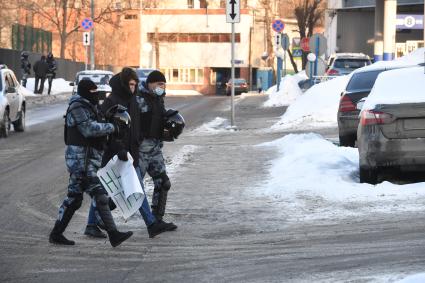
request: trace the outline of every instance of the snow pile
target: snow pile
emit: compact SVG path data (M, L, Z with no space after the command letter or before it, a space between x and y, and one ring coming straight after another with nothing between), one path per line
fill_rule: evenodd
M407 66L411 65L415 65L423 63L425 63L425 48L420 48L416 50L415 50L408 54L404 56L393 61L394 62L398 64L403 64Z
M62 78L58 78L53 80L51 94L53 95L63 93L71 93L73 89L73 87L69 85L70 81L66 81ZM35 79L30 77L27 81L27 85L26 86L27 92L33 93L35 84ZM47 94L48 88L48 83L47 79L45 80L43 94Z
M266 94L269 95L269 99L262 105L265 107L271 107L286 106L292 103L296 98L302 94L302 90L299 87L297 83L308 78L305 73L305 70L294 75L288 75L284 77L281 81L279 91L277 91L277 86L275 85L267 90Z
M313 86L289 106L279 122L272 126L272 130L295 129L309 129L321 127L333 127L337 125L337 112L339 104L340 94L345 88L350 78L350 74L346 76L341 76L336 78Z
M405 278L396 282L400 283L421 283L425 282L425 273L421 273L421 274L412 275Z
M34 93L21 85L18 87L20 88L20 92L25 96L27 97L28 96L37 96ZM28 84L27 85L28 87Z
M270 175L268 183L264 185L259 193L286 202L288 210L292 207L298 210L314 210L313 206L317 208L317 217L324 217L328 213L333 217L338 217L349 214L358 214L365 211L387 212L399 209L406 210L422 210L423 205L416 203L425 200L424 183L401 185L384 182L375 186L368 184L359 184L358 167L359 158L357 148L339 147L326 140L322 136L315 134L306 134L296 135L292 134L269 143L261 144L260 147L275 147L279 153L278 158L273 161L269 171ZM294 217L309 217L308 213L294 213Z
M227 132L230 130L234 130L231 126L229 121L226 119L220 117L216 117L215 119L207 123L206 123L195 129L189 134L192 135L212 135Z
M362 109L374 109L377 104L392 104L425 102L424 90L423 89L425 85L425 72L424 67L414 67L410 68L397 69L381 73L378 77L373 88Z

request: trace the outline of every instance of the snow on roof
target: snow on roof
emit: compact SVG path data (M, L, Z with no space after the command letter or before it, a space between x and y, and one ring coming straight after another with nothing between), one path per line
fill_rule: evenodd
M416 66L420 64L425 62L424 53L425 55L425 48L420 48L400 58L390 61L379 61L373 64L355 70L353 73L356 73L366 71L370 71L384 69L394 69L399 68Z
M336 53L331 56L332 57L362 57L369 58L369 56L365 54L361 53Z
M77 73L78 74L113 74L113 72L105 70L84 70Z
M374 109L379 104L389 104L412 103L416 103L425 102L424 90L425 84L425 67L412 67L410 68L405 68L387 71L380 74L377 79L374 86L363 107L362 110L367 110Z

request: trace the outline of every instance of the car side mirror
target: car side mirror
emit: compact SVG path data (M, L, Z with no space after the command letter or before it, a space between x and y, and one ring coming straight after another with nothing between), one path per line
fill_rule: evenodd
M69 84L70 86L74 86L75 85L74 82L70 82Z
M7 92L8 93L15 93L16 92L16 88L14 87L8 87Z
M364 104L366 100L367 99L363 98L361 100L360 99L356 105L356 109L358 110L362 110Z

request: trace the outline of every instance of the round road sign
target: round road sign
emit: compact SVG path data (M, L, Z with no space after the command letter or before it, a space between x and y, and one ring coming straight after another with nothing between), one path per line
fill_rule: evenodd
M279 19L275 19L272 23L272 28L275 32L280 33L284 30L285 25L283 21Z
M88 30L92 29L94 25L94 24L91 18L86 18L82 21L81 25L83 29Z
M310 51L310 46L309 42L310 38L302 38L300 44L302 50L306 52Z
M327 46L327 42L325 37L321 34L314 34L310 39L309 41L310 51L314 53L319 53L316 55L322 55L326 52Z

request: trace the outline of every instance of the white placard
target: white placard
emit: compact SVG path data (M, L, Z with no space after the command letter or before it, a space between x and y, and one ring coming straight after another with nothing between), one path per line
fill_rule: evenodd
M128 154L129 161L122 161L118 159L116 155L106 164L106 166L98 170L97 174L103 186L122 214L125 219L131 217L134 213L138 211L142 204L145 196L133 164L133 159L129 153Z
M83 32L83 45L85 46L89 46L90 44L90 32Z
M226 22L229 23L240 23L240 0L226 0Z

